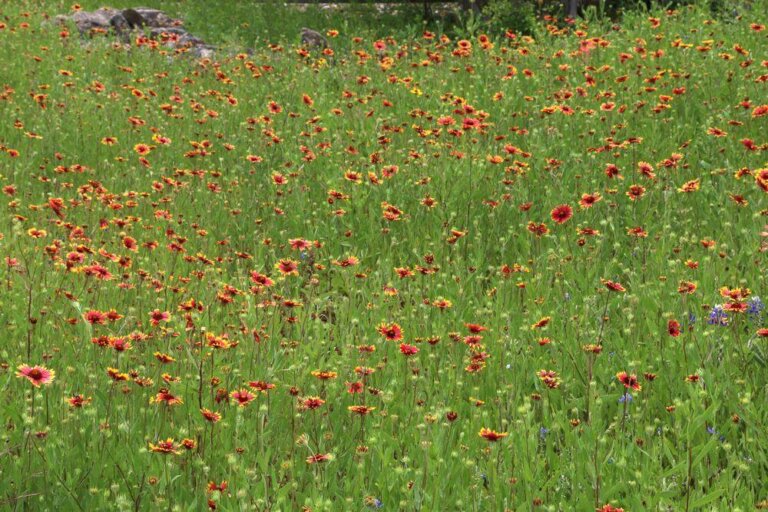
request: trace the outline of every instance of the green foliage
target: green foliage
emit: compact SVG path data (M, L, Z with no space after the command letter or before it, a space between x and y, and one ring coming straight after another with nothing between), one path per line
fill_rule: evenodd
M522 35L532 35L535 31L537 23L536 18L536 3L532 0L511 1L507 0L490 0L483 10L483 14L487 17L486 19L491 31L497 33L509 30Z
M123 47L107 34L83 39L45 21L70 8L71 2L33 0L2 3L0 110L0 508L20 510L203 510L248 511L445 510L593 510L608 503L626 510L751 510L768 498L768 439L766 314L729 311L727 323L708 322L714 304L737 310L756 296L768 299L766 142L765 11L755 7L726 22L701 5L629 10L619 25L598 14L570 25L533 26L534 39L501 20L494 34L477 17L465 22L467 41L425 34L417 13L371 16L370 6L355 5L338 14L313 5L305 13L273 4L146 0L184 18L190 31L215 44L254 52L220 52L213 60L196 60L163 46ZM297 29L307 25L327 34L335 56L301 52ZM39 388L19 373L22 365L43 365L57 373ZM642 389L628 389L617 373L635 374ZM240 408L233 393L244 388L256 398ZM388 340L382 332L398 323L404 338ZM570 220L552 215L561 204L573 207ZM205 419L201 407L222 414L215 424ZM348 409L357 404L375 408L364 417ZM516 40L500 37L507 28L520 31ZM325 402L315 409L303 405L313 396ZM609 290L606 280L620 282L625 292ZM168 437L178 453L161 453ZM508 435L493 442L485 428Z

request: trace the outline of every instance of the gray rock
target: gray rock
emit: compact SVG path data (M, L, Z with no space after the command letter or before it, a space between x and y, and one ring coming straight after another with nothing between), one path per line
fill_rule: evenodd
M111 27L110 20L121 11L108 7L104 7L91 12L83 11L79 11L67 18L74 23L82 35L90 35L91 31L96 30L109 30Z
M94 30L107 31L113 31L124 44L130 44L132 31L141 31L149 37L160 41L173 50L199 58L212 58L217 50L214 46L206 44L202 39L191 34L182 27L183 21L171 17L161 10L144 7L129 8L121 11L110 7L103 7L93 11L80 11L70 15L59 15L54 18L54 23L63 25L70 22L74 23L82 36L91 36ZM319 34L310 30L322 41L326 40Z
M324 49L328 47L328 42L326 38L318 32L308 28L304 27L301 30L301 43L305 46L311 48L320 48Z
M146 19L138 12L134 9L124 9L121 13L131 29L139 28L144 27L147 23Z
M157 9L142 7L131 9L141 16L145 22L146 26L153 27L174 27L184 25L182 20L172 18L164 12Z

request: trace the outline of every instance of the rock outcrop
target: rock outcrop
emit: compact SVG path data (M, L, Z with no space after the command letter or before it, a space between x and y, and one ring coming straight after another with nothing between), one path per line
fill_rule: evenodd
M215 47L207 44L201 39L191 34L183 27L183 20L173 18L161 10L143 7L131 8L120 10L109 7L102 7L94 11L79 11L71 15L62 15L56 16L55 21L60 24L74 23L82 37L91 37L96 34L114 33L123 43L130 44L134 36L144 35L180 53L187 53L199 58L212 57L215 51Z

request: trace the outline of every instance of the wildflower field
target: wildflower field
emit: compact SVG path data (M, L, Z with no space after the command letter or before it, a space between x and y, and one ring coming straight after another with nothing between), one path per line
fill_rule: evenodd
M627 13L622 20L543 20L534 35L479 32L446 36L436 30L393 36L347 25L312 26L328 37L329 49L301 49L297 38L236 40L205 33L214 43L227 41L213 59L196 60L137 33L126 47L108 33L82 39L75 28L50 24L53 15L72 11L71 3L19 1L0 4L0 390L0 508L11 510L247 510L260 511L751 510L768 507L768 314L760 298L768 296L768 12L759 2L740 16L718 19L700 7ZM207 2L165 3L192 11L202 32Z

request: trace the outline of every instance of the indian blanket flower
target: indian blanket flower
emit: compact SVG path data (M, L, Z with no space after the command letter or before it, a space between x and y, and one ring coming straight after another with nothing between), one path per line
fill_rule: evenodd
M156 445L152 443L149 443L149 450L154 453L159 453L167 455L172 454L177 455L181 453L176 446L173 438L168 438L163 441L159 441Z
M246 389L239 389L241 390L233 391L230 395L231 399L235 401L239 407L245 407L256 398L256 395L252 393Z
M527 225L527 230L533 234L538 238L539 238L549 233L549 228L543 223L536 223L531 221Z
M550 214L552 220L558 224L563 224L569 220L573 215L573 209L569 204L564 204L555 207Z
M131 380L132 377L127 373L121 372L118 369L109 367L107 369L107 373L111 379L115 382L122 382Z
M488 331L488 328L479 324L468 323L464 323L465 327L472 333L474 334L478 334L484 331Z
M602 195L598 192L591 194L582 194L581 198L579 202L579 206L583 209L587 209L592 207L596 203L602 200Z
M490 442L496 442L508 436L508 433L504 432L497 432L493 430L483 427L479 432L479 436L485 439Z
M273 286L274 281L267 276L260 273L254 270L250 274L250 280L255 284L267 288Z
M389 341L398 341L403 338L403 334L402 329L399 324L395 323L388 324L382 323L377 327L377 331Z
M673 337L678 337L680 334L680 325L678 321L673 319L668 320L668 325L667 327L669 335Z
M630 186L626 193L629 198L634 201L642 198L646 191L646 188L640 185L635 184Z
M150 403L165 403L170 406L183 404L183 400L180 398L174 395L166 388L161 388L155 396L150 398Z
M265 381L249 381L248 384L251 388L263 393L267 393L270 390L276 388L275 384L270 383Z
M641 391L642 387L639 383L636 375L632 374L631 375L624 371L616 373L616 378L628 389L632 389L636 391Z
M377 408L363 405L354 405L348 407L348 410L353 413L361 416L365 416Z
M547 388L552 389L559 389L561 382L561 380L556 371L541 369L537 374L540 380Z
M280 259L274 267L284 276L292 275L294 276L298 276L298 262L294 260L288 259Z
M612 291L619 292L621 293L626 291L626 290L620 283L605 279L601 279L601 281L606 287L608 289Z
M305 459L308 464L313 464L326 462L332 460L333 457L332 454L322 454L318 453L310 456Z
M81 394L76 394L66 399L66 401L70 406L70 407L74 409L78 409L84 407L92 402L92 397L86 397Z
M50 385L55 377L55 372L43 366L35 365L37 366L30 366L26 364L22 364L18 368L16 375L20 378L26 378L35 387L39 387L42 385Z
M325 400L324 400L319 397L313 396L303 398L299 402L299 406L301 410L314 410L320 407L325 404Z
M160 322L168 322L170 318L170 313L166 312L162 312L158 309L154 309L150 314L150 323L154 326L160 325Z
M222 419L222 415L219 413L205 408L201 408L200 411L202 415L205 420L211 423L216 423Z
M334 371L315 370L311 372L311 375L321 380L331 380L337 378L338 374Z
M624 508L615 507L609 504L606 504L601 507L596 509L596 512L624 512Z

